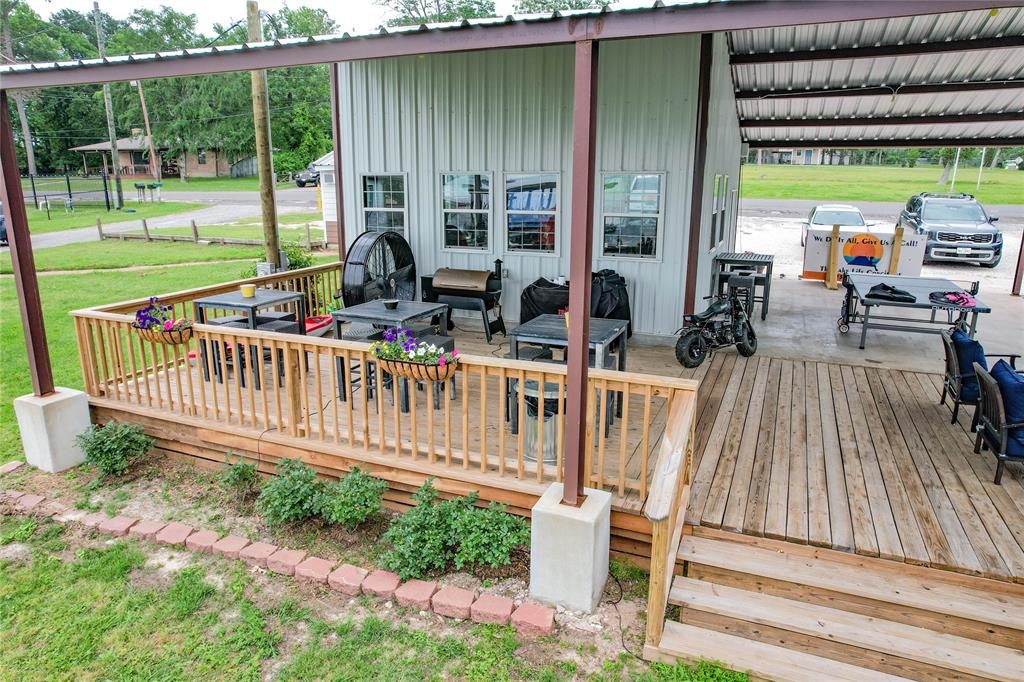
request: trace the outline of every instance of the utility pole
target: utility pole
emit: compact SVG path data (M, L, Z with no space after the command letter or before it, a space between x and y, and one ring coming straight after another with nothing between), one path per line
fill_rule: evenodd
M982 177L982 172L984 167L987 148L983 147L981 157L976 185L976 191L980 190L980 185Z
M137 86L148 144L150 155L150 164L151 174L158 183L161 179L161 172L160 163L156 154L155 147L151 130L146 103L143 92L142 84L141 80L130 83Z
M117 209L121 209L124 204L123 191L120 170L119 161L110 87L109 82L102 85L106 115L108 134L111 146L111 154L115 183L115 203ZM101 14L98 2L94 2L94 21L97 37L97 45L100 58L105 57L105 48Z
M27 171L30 176L36 176L36 164L33 145L26 113L24 98L21 92L15 91L13 95L20 124L27 163ZM2 38L2 54L5 61L12 64L16 62L10 26L10 15L15 3L5 2L0 2L0 38Z
M271 263L275 269L279 267L279 249L272 155L268 92L265 70L253 70L251 74L251 85L257 161L260 184L260 197L266 255L267 262ZM259 42L263 40L260 14L258 4L255 0L247 0L248 42Z

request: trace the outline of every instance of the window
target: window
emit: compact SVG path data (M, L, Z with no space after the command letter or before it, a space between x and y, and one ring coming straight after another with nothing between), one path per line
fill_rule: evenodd
M362 179L362 208L365 231L377 232L384 231L396 231L404 234L406 226L406 204L405 176L397 174L389 175L364 175Z
M716 174L713 187L711 223L711 247L714 248L724 239L727 226L728 192L729 179L728 175Z
M444 234L444 248L483 250L489 250L491 201L490 176L485 174L442 174L442 203Z
M557 191L558 175L553 173L539 174L505 174L506 234L507 250L547 253L554 253L556 248Z
M664 174L611 173L603 175L602 207L603 256L655 258L657 254L657 243L661 220Z
M198 165L205 165L207 162L207 157L206 150L202 149L197 150L197 161Z

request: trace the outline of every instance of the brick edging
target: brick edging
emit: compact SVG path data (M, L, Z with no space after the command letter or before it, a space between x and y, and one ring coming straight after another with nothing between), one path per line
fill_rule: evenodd
M474 591L424 580L401 581L398 575L382 569L372 571L346 563L339 563L309 555L305 551L285 548L232 535L222 537L215 531L199 529L177 522L166 523L126 516L107 517L103 513L83 514L57 501L18 491L0 491L0 500L8 502L18 513L50 517L58 523L75 523L111 536L147 540L197 553L214 554L230 559L240 559L251 565L300 580L324 584L336 591L351 596L364 594L384 599L395 599L399 606L413 608L454 619L501 625L511 624L521 635L531 636L551 634L554 630L554 609L528 600L516 604L512 599L491 593L478 594Z

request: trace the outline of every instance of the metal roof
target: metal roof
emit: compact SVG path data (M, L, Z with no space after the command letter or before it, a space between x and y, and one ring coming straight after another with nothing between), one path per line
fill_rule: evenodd
M149 148L149 137L144 135L136 136L118 139L117 144L119 151L147 151ZM111 142L108 140L95 143L73 147L69 151L83 152L94 151L111 151Z
M745 140L753 144L812 142L820 146L842 147L843 142L945 140L969 141L995 138L1024 139L1024 8L1016 7L995 10L978 10L943 14L736 31L729 33L734 88L744 96L736 102ZM815 126L814 119L862 119L878 118L876 125ZM946 92L901 93L903 86L945 84ZM894 119L928 116L928 124L898 125ZM758 126L763 120L793 121L793 125ZM990 87L1009 81L1007 89L978 90L973 87ZM1002 115L1003 121L987 120L992 113ZM971 115L983 120L975 123L965 122ZM857 94L857 89L871 89L865 94ZM954 117L946 123L940 117Z

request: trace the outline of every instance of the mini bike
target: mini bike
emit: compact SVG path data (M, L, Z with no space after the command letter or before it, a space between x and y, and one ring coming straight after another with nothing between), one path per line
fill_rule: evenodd
M687 368L698 368L712 351L725 347L735 345L739 354L745 357L751 357L757 350L757 337L748 317L746 304L753 290L753 276L738 275L730 276L728 290L724 296L716 297L709 307L702 312L684 316L684 326L675 332L679 335L675 347L675 354L678 361Z

